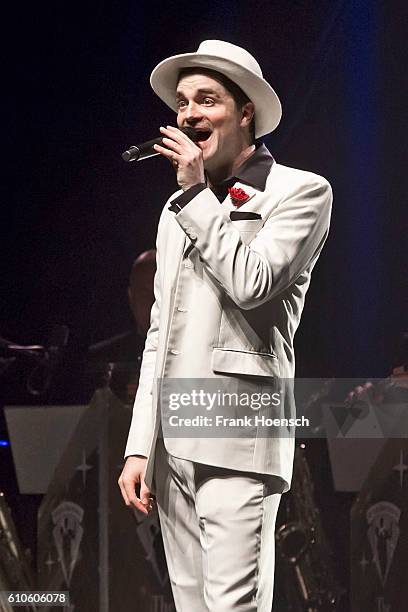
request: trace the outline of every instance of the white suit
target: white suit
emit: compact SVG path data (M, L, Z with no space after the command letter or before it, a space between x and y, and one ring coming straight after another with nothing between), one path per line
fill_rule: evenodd
M237 210L258 214L260 218L245 220L230 220L230 212L236 209L228 195L221 204L209 188L204 189L176 214L168 209L170 200L164 207L159 223L157 239L157 272L155 278L155 299L142 362L140 378L125 455L141 454L148 457L145 481L152 487L155 448L160 419L157 402L157 378L207 378L247 375L258 376L261 384L264 377L293 378L295 370L293 339L298 326L311 274L328 233L332 198L330 184L319 175L273 163L263 192L245 184L235 183L251 197ZM284 480L284 490L288 490L291 482L294 447L294 437L268 438L256 436L244 438L164 438L165 448L175 457L215 466L278 476Z

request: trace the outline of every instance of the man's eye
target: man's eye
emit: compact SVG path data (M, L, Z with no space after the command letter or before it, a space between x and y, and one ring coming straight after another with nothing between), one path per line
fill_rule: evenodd
M184 108L186 104L187 103L183 100L178 100L177 103L177 108Z
M206 98L203 99L203 103L207 105L212 105L214 102L215 101L211 98L206 97Z

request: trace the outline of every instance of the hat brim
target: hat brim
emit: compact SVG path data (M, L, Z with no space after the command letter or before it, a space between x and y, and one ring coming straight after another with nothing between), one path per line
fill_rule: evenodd
M246 68L230 60L213 55L194 53L189 53L173 56L164 60L157 65L151 74L150 81L152 87L155 92L172 110L177 111L176 98L176 90L180 71L184 68L205 68L215 70L223 74L239 86L255 105L255 137L259 138L273 131L279 123L282 115L281 103L276 93L267 81Z

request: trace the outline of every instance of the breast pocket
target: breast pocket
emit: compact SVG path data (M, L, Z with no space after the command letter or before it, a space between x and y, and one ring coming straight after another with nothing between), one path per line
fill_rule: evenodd
M263 223L263 219L256 219L254 220L239 220L233 221L233 225L240 233L243 241L247 244L255 237L262 227Z

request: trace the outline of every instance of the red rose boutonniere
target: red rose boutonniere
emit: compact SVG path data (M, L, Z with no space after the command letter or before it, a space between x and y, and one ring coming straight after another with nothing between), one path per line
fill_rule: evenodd
M232 187L228 189L231 199L233 205L238 207L245 203L250 197L242 188L238 188Z

